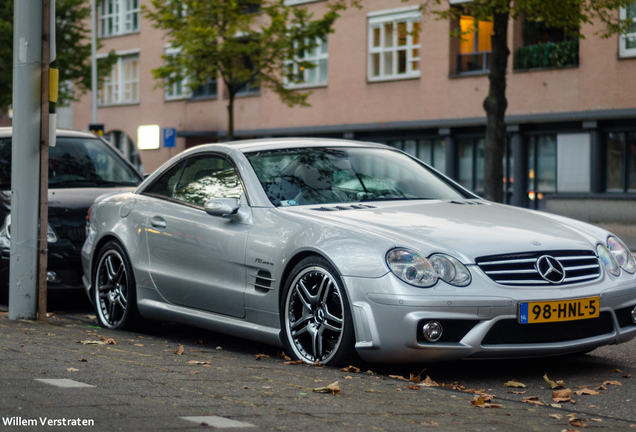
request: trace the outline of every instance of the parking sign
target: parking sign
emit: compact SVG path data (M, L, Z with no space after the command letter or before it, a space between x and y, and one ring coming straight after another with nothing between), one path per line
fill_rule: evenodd
M174 128L164 128L163 131L163 146L167 148L174 148L176 145L176 129Z

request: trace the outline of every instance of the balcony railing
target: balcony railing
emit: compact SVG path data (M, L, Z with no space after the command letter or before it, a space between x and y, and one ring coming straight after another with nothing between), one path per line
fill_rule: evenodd
M485 72L489 71L489 64L491 52L489 50L484 52L479 52L463 54L459 54L457 57L457 73L460 74L474 72Z
M514 69L555 68L569 66L578 66L579 62L579 38L568 41L554 43L550 42L546 44L533 45L521 47L516 50L514 60Z

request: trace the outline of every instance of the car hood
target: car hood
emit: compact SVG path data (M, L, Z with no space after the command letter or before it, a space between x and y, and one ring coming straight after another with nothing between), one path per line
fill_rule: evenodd
M396 246L412 248L425 255L437 252L452 254L465 263L474 263L476 257L512 253L557 250L572 250L577 249L594 250L597 243L602 242L605 231L581 222L539 212L477 200L460 201L429 201L380 203L370 202L376 208L360 209L350 209L348 205L330 205L294 207L292 211L313 219L329 220L341 225L345 224L355 229L377 234L393 242ZM335 209L328 212L327 208Z
M107 188L49 188L48 192L49 206L49 218L69 216L77 214L85 219L88 208L92 205L96 198L104 194L116 192L128 192L132 191L137 187L109 187ZM11 200L11 191L3 191L0 195L0 204L8 209L10 208Z

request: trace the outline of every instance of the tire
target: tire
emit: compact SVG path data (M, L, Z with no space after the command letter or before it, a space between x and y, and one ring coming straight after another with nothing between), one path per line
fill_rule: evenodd
M92 293L97 319L102 326L112 329L135 329L143 325L144 321L139 312L137 306L136 285L130 260L119 242L111 241L102 248L99 254L95 271L93 275L93 288Z
M296 360L300 360L310 364L317 362L333 366L355 363L359 360L355 348L355 336L350 305L345 291L335 269L323 258L316 256L306 257L296 265L287 279L281 300L280 311L282 333L288 355Z

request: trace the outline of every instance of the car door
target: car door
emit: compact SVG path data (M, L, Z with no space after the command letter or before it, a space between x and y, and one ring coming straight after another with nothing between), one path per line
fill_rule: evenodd
M245 254L247 236L251 226L227 218L212 216L204 211L204 203L213 198L238 198L246 205L244 190L236 170L227 158L221 155L206 154L191 157L181 162L161 176L143 193L158 198L148 213L147 240L150 264L150 274L155 286L162 296L172 303L238 317L244 317L244 293L246 285Z

